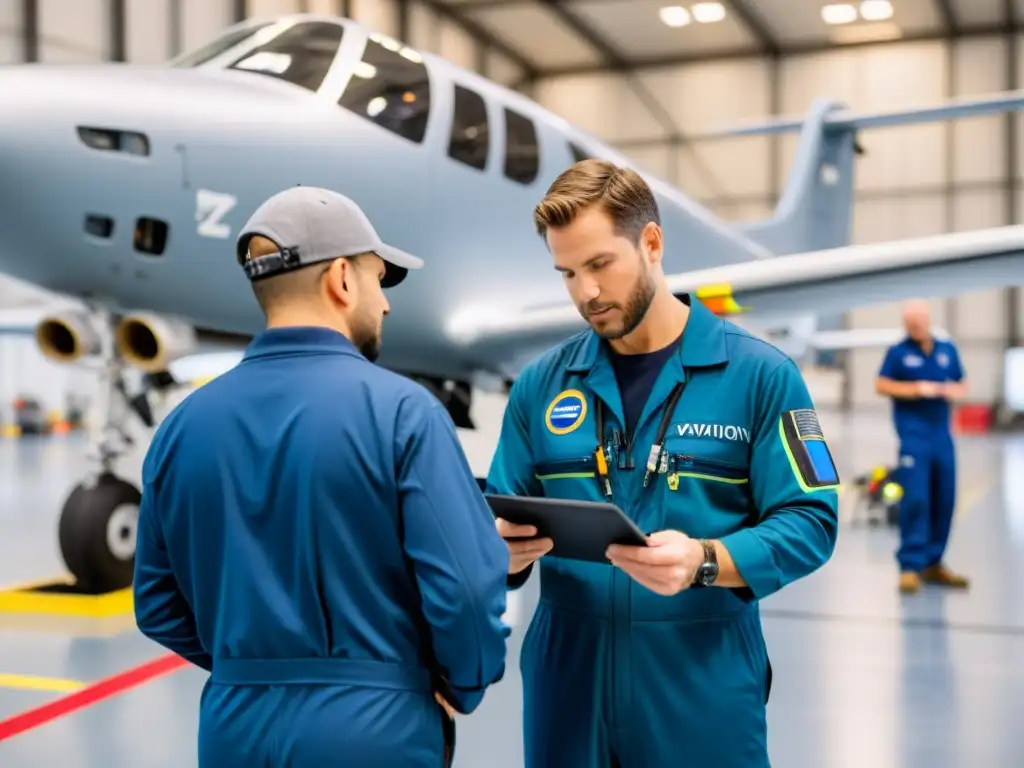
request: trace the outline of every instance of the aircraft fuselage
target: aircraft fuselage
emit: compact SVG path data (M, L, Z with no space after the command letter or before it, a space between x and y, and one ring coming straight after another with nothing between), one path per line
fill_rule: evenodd
M384 240L424 258L426 266L388 294L393 309L386 322L382 365L432 376L463 378L478 370L501 371L505 352L464 349L446 330L452 314L473 306L522 308L567 300L544 243L533 230L532 210L556 176L573 162L569 139L592 154L625 163L612 149L574 133L560 120L529 101L436 58L423 55L431 80L430 111L423 143L413 143L338 105L338 96L361 56L365 32L348 24L333 70L317 94L260 74L211 68L185 69L115 65L63 67L29 65L9 68L0 84L5 104L18 104L0 126L0 174L9 193L0 211L0 271L52 290L104 303L119 311L143 310L175 316L202 328L246 335L260 331L263 319L235 259L235 239L249 214L270 195L295 184L328 187L358 201ZM659 199L666 240L665 270L675 272L756 258L756 246L659 180L651 179ZM491 142L485 171L452 160L448 153L455 82L481 93L487 104ZM539 173L530 185L505 178L504 107L510 107L535 122L540 154ZM79 128L135 132L148 141L148 156L91 148ZM134 239L145 218L167 225L166 243L161 254L138 252ZM108 235L96 222L113 224Z

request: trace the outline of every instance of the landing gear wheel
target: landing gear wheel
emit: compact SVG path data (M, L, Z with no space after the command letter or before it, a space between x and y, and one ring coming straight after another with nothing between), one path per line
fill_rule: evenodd
M76 579L79 590L93 594L104 593L128 587L133 579L136 533L141 493L136 487L108 472L101 474L94 485L80 484L74 488L64 505L59 524L59 545L66 565Z

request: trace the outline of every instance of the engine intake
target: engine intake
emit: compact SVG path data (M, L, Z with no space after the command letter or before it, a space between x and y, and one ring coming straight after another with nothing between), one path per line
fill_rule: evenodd
M68 312L44 317L36 327L35 334L36 343L42 354L49 359L61 363L72 363L84 357L100 354L101 348L101 341L88 316L82 313Z
M118 353L126 363L146 373L157 373L166 370L171 362L192 352L196 345L196 337L194 329L188 324L169 318L148 314L132 314L124 317L117 325L115 336L115 343Z

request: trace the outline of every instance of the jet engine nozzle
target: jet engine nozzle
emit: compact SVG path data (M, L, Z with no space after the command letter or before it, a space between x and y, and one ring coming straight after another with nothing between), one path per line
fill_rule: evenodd
M194 327L174 319L146 313L125 315L118 324L115 335L115 345L119 354L126 363L146 373L157 373L166 370L171 362L192 352L197 343Z
M49 359L59 363L71 363L88 356L98 355L101 351L101 339L91 322L87 314L71 312L46 316L36 325L35 336L38 347L43 355Z

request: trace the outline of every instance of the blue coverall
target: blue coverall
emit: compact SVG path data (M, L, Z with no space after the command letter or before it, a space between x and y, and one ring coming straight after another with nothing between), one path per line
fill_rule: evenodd
M144 462L134 587L136 618L142 633L212 674L202 692L199 722L199 764L211 768L362 766L377 768L440 768L444 763L443 730L453 727L432 695L438 689L459 712L470 713L480 704L486 688L503 677L509 628L503 624L509 555L443 406L420 385L368 362L343 335L324 328L276 328L255 337L239 365L191 394L161 423Z
M681 343L655 375L649 397L629 385L638 425L627 443L623 427L630 404L621 394L609 349L591 330L583 331L532 362L513 384L487 486L494 493L608 501L595 472L597 407L604 409L604 440L610 453L612 500L647 533L673 528L695 538L719 539L729 550L748 588L689 588L670 598L655 594L612 565L544 557L540 559L540 601L523 641L522 660L526 768L661 768L684 765L723 768L768 767L766 713L771 675L757 601L818 568L830 558L837 536L837 474L797 367L779 351L685 297L691 312ZM667 424L665 468L643 489L645 467L671 392L677 384L685 386ZM512 589L525 583L529 570L509 579Z
M901 543L896 555L901 571L918 572L941 563L948 541L954 512L956 493L955 449L951 432L949 401L944 397L910 399L893 398L893 420L899 443L899 464L897 476L904 493L900 503L899 522ZM879 375L897 381L961 382L964 376L957 349L951 341L935 340L930 354L926 354L920 344L909 337L887 350Z

